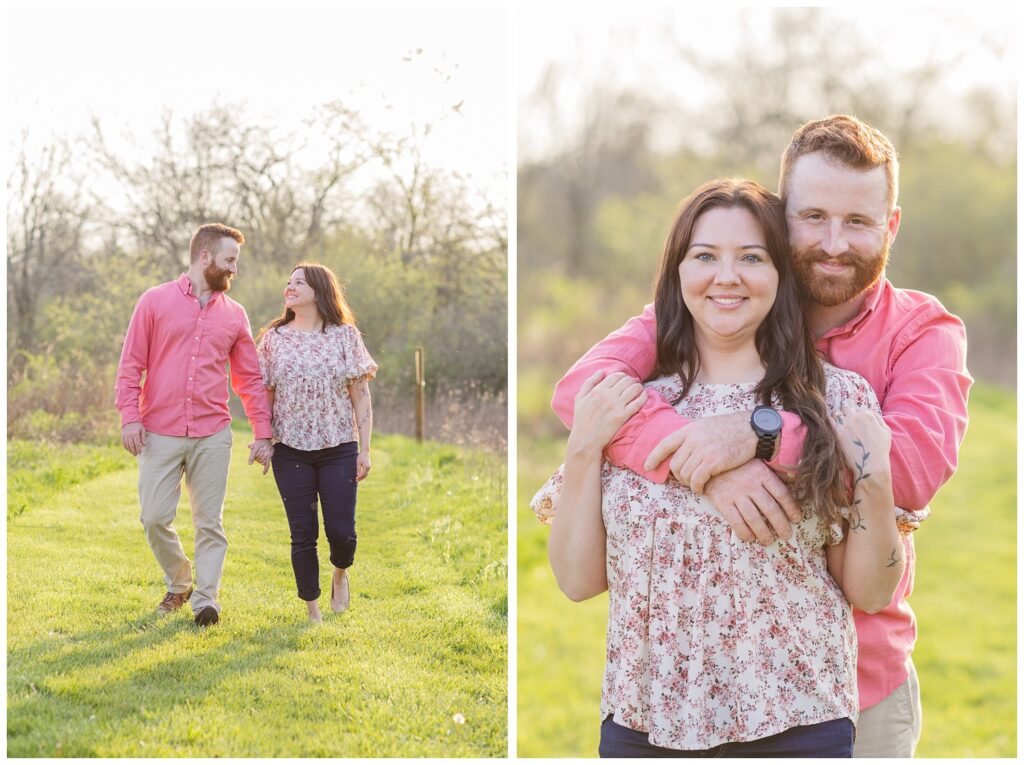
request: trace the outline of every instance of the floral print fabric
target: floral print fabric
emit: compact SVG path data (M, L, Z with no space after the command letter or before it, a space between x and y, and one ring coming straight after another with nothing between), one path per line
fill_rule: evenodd
M607 569L609 604L606 663L600 714L634 730L648 732L651 744L681 750L706 749L725 742L756 740L794 727L857 715L856 638L851 609L826 568L825 546L841 540L841 530L810 516L796 526L794 536L765 547L737 539L710 501L673 480L661 485L605 462L602 468L602 514L607 533ZM753 384L697 384L675 408L690 419L752 409L756 404ZM828 410L835 415L845 404L879 409L873 391L860 376L826 365ZM541 521L549 524L556 510L562 479L561 467L530 503ZM671 376L649 383L672 402L681 392L679 377ZM913 529L924 515L899 512L904 530Z
M357 328L349 324L327 326L326 331L303 332L286 325L267 331L260 340L257 351L265 387L275 390L272 426L274 439L296 449L313 450L328 448L356 439L355 421L348 386L356 381L373 379L378 367L367 351Z

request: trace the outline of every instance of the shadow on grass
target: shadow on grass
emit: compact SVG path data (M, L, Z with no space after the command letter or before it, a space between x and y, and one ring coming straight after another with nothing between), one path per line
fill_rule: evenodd
M192 707L223 691L223 686L263 672L281 655L298 649L301 636L318 627L307 622L269 625L244 635L225 632L222 627L197 628L188 609L173 615L149 614L119 625L71 634L53 630L51 636L8 652L8 756L105 756L97 747L105 738L89 726L143 727L178 714L180 706Z

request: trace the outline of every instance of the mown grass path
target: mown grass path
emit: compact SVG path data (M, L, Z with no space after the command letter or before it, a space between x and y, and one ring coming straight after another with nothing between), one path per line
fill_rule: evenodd
M969 430L961 450L959 469L932 504L933 515L916 534L916 582L910 602L918 618L919 637L914 655L922 692L923 730L917 757L1014 757L1017 739L1016 682L1016 503L1016 405L1012 392L977 384L971 393ZM558 590L546 558L547 531L528 508L530 498L563 458L564 442L519 439L518 513L518 751L521 756L596 756L599 733L599 705L607 614L607 595L578 604L570 602Z
M246 463L249 432L237 430L225 509L229 550L221 589L222 623L203 631L193 626L190 609L163 618L153 614L164 586L139 524L134 460L125 454L123 468L54 494L8 520L8 755L13 756L231 756L235 757L504 756L507 738L507 630L505 457L386 436L374 438L374 473L360 486L357 519L359 546L351 576L353 591L351 610L338 617L328 609L328 561L321 554L323 625L309 625L291 573L287 524L272 476ZM187 495L183 494L176 525L191 558L192 535Z

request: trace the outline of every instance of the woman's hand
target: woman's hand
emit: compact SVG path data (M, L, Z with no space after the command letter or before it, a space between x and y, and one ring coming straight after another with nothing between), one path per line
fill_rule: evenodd
M371 469L370 457L368 451L360 451L357 457L356 466L356 481L362 481L367 476Z
M890 468L891 431L879 414L867 408L844 407L840 415L833 419L833 426L841 449L848 465L855 475L866 473L872 473L888 475Z
M618 371L604 378L605 373L599 371L585 381L575 399L574 417L567 448L569 453L599 453L626 421L641 408L647 397L645 388L634 379Z

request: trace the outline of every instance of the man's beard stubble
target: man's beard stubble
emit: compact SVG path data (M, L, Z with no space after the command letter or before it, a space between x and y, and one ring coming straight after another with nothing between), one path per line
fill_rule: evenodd
M203 275L211 291L218 292L224 292L230 289L230 284L232 276L232 272L226 269L219 269L214 261L203 270Z
M802 292L814 302L825 307L833 307L854 299L876 283L883 273L888 260L891 239L887 236L882 249L871 258L852 251L838 257L830 257L815 246L795 252L792 261L797 282ZM814 269L814 263L829 261L851 266L853 270L852 274L839 276L829 276L821 274Z

